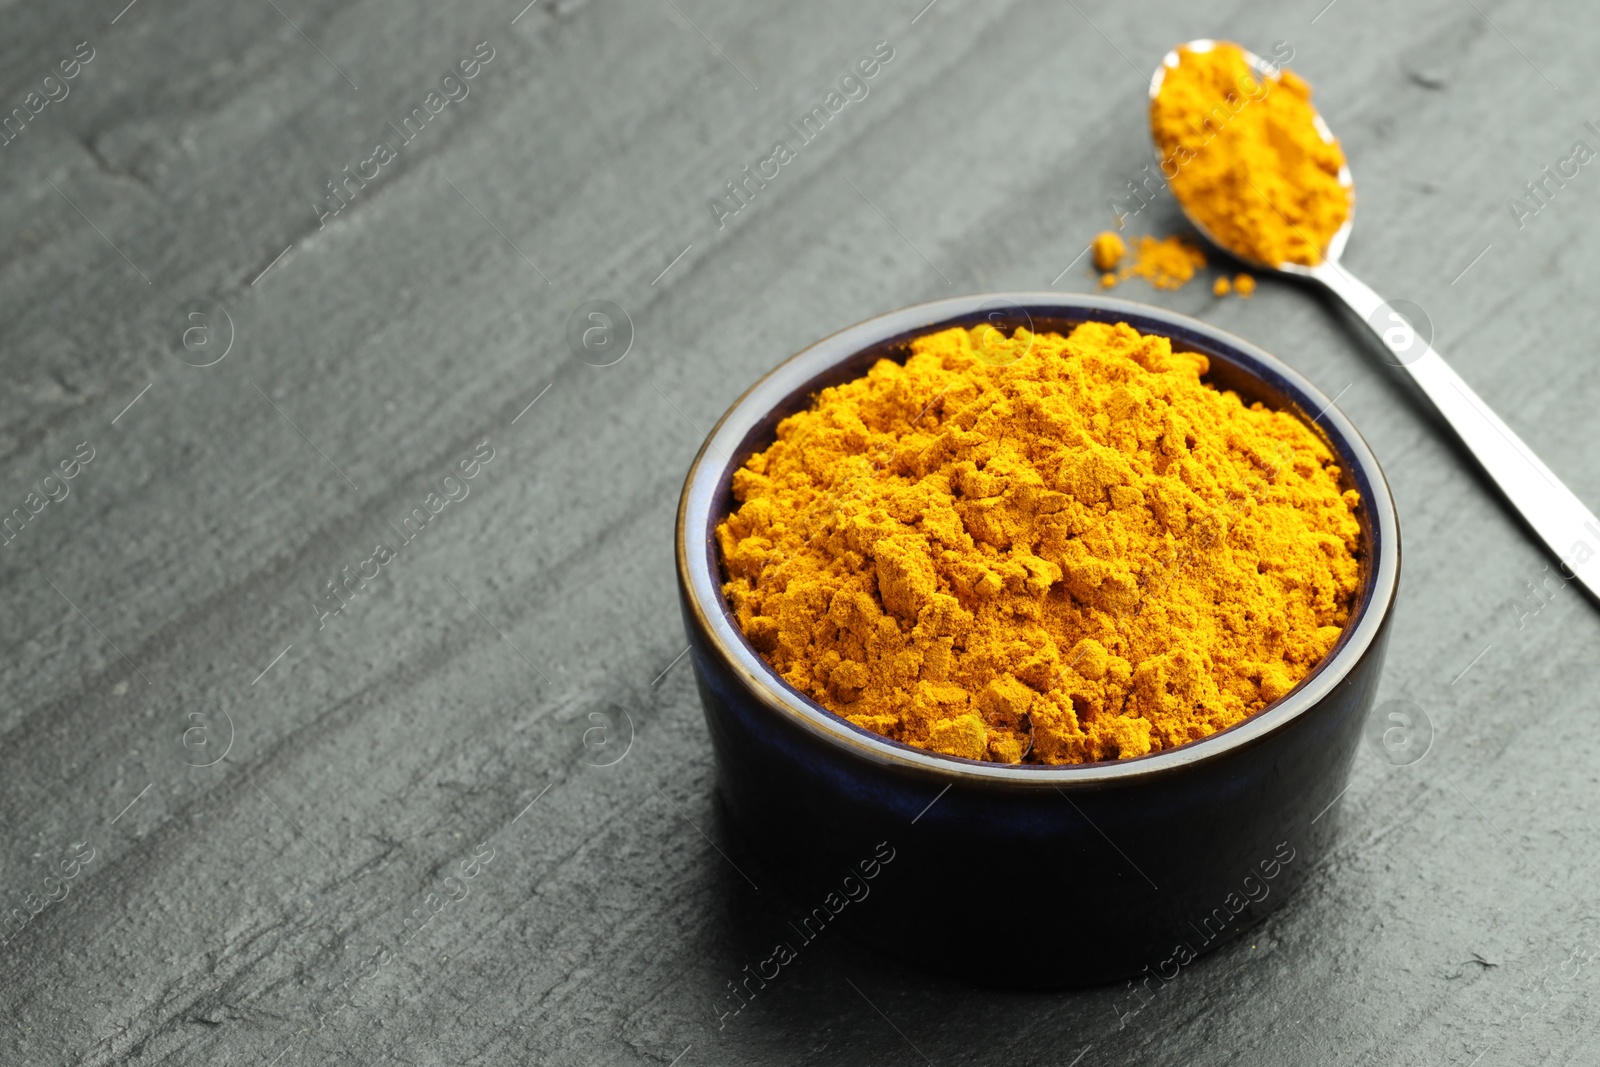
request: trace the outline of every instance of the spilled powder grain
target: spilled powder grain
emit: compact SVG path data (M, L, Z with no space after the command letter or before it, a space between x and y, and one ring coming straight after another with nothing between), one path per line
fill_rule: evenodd
M1108 288L1132 276L1140 276L1155 288L1170 290L1178 289L1192 279L1196 271L1206 266L1205 254L1195 244L1181 237L1171 236L1160 238L1146 235L1140 237L1134 252L1134 262L1117 273L1105 273L1101 279L1102 286Z
M1124 242L1118 234L1112 231L1104 231L1096 236L1091 243L1093 261L1096 269L1102 272L1113 272L1120 263L1127 250Z

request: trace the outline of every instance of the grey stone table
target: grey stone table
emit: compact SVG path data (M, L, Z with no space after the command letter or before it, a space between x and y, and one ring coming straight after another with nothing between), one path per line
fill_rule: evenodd
M743 6L711 0L233 0L38 0L3 5L0 150L0 507L4 513L0 802L0 1064L1219 1063L1596 1063L1600 614L1565 582L1359 330L1304 287L1267 279L1251 301L1127 284L1124 294L1207 318L1291 360L1351 414L1387 467L1406 533L1403 583L1381 700L1407 702L1424 759L1396 767L1367 747L1335 808L1340 846L1292 903L1143 1002L1124 989L1009 995L934 979L823 937L739 1014L725 1018L728 985L784 935L785 905L728 839L675 603L671 534L680 480L705 431L752 378L822 334L893 307L964 291L1094 287L1081 250L1121 204L1129 234L1173 232L1181 223L1167 194L1144 183L1147 72L1172 43L1202 35L1289 46L1350 154L1361 197L1348 263L1378 289L1424 308L1440 348L1582 498L1600 504L1594 312L1599 181L1573 143L1599 148L1594 12L1578 2L1304 0L1288 5L935 0ZM1027 938L1051 902L952 902L949 936ZM743 202L728 195L782 143L790 158ZM568 331L607 321L585 350ZM841 81L876 52L873 78ZM604 299L629 316L586 317Z

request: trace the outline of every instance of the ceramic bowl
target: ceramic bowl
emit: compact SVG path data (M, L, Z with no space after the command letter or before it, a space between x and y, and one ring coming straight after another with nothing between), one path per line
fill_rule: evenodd
M794 951L835 925L905 960L990 985L1081 985L1135 977L1153 989L1284 901L1329 850L1341 797L1379 681L1401 560L1397 520L1384 474L1354 426L1304 377L1263 350L1206 323L1138 303L1078 294L1014 293L943 300L890 313L838 332L787 360L752 386L719 421L689 470L678 514L676 551L681 603L728 822L783 904ZM1213 385L1300 415L1337 453L1347 487L1359 490L1364 549L1358 601L1337 646L1295 689L1257 714L1208 738L1139 758L1071 766L1005 765L949 757L895 742L847 723L784 682L743 638L720 590L723 578L713 530L732 507L732 471L774 439L777 421L808 406L818 389L861 376L878 358L905 359L910 339L938 329L987 321L1064 333L1082 321L1123 322L1210 357Z

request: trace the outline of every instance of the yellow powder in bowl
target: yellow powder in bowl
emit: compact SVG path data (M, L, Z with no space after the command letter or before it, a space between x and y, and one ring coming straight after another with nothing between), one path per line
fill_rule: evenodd
M776 441L734 473L736 508L717 528L729 601L746 638L785 680L835 714L881 735L940 753L980 760L1061 764L1125 758L1174 747L1234 725L1289 691L1332 648L1349 616L1359 577L1358 495L1341 489L1335 455L1294 415L1245 402L1204 382L1208 360L1127 326L1088 323L1068 334L950 329L914 340L905 364L880 359L863 378L820 391L812 407L780 422Z
M1220 245L1242 256L1266 264L1318 265L1331 238L1351 215L1351 192L1338 181L1346 158L1337 142L1325 141L1316 126L1309 85L1287 68L1264 80L1257 80L1238 45L1220 42L1206 52L1180 48L1178 65L1165 71L1160 89L1150 106L1151 129L1161 156L1161 169L1175 197Z

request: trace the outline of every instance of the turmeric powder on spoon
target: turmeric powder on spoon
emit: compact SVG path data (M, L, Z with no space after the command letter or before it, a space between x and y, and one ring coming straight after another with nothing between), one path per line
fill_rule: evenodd
M1317 265L1329 241L1350 216L1353 192L1339 181L1346 159L1311 105L1311 87L1291 70L1279 69L1273 77L1257 78L1238 45L1217 41L1205 50L1185 46L1177 50L1178 64L1167 69L1150 109L1151 128L1159 150L1161 171L1179 202L1216 243L1263 264Z
M741 630L763 658L793 687L857 726L927 750L978 760L1064 764L1133 757L1182 745L1238 723L1288 692L1331 650L1350 614L1359 576L1358 494L1341 490L1336 456L1293 414L1250 404L1205 382L1208 360L1123 324L1085 323L1066 335L955 328L917 338L904 364L882 359L862 378L820 391L811 407L780 422L774 444L749 458L732 479L737 506L717 528L727 596Z

